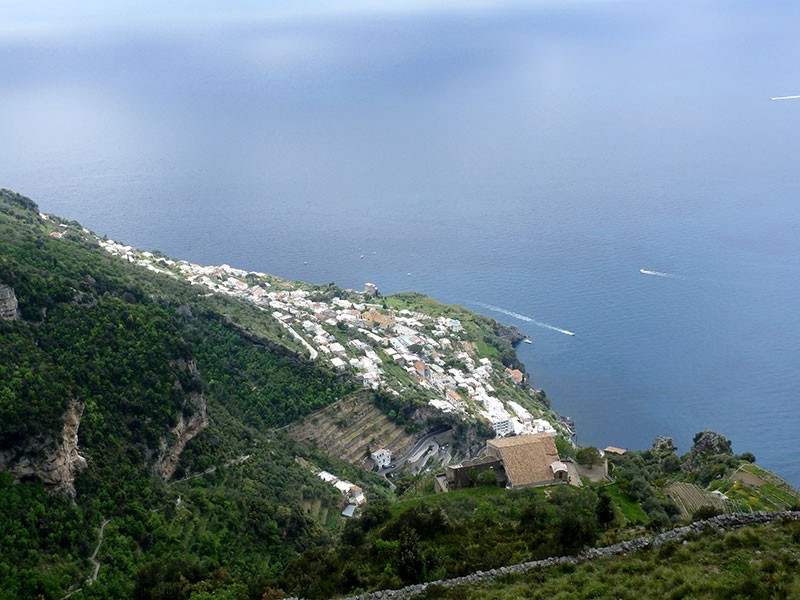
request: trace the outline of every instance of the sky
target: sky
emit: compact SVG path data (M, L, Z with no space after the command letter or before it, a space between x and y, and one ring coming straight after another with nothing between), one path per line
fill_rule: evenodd
M568 2L579 4L639 1L634 0L383 0L379 2L366 0L343 0L335 3L323 0L239 0L231 2L220 2L216 0L182 0L167 2L152 0L118 0L111 2L100 0L79 0L75 2L64 2L60 0L0 0L0 34L9 35L24 29L28 32L38 30L45 31L128 24L157 21L162 24L176 23L188 19L205 20L250 18L291 19L314 17L347 17L373 15L395 15L429 13L479 13L483 11L550 4L562 5Z

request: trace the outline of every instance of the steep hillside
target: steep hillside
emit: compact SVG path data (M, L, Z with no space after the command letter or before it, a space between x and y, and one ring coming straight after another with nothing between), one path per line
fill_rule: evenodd
M390 450L394 456L404 454L412 448L416 437L406 432L404 427L393 422L375 404L369 394L357 393L325 408L294 423L286 432L294 439L312 443L326 452L355 464L363 465L369 456L368 449L384 448Z
M55 598L82 587L81 597L128 597L140 581L138 597L176 597L168 581L179 572L190 581L243 585L276 572L294 552L330 535L330 529L304 513L304 503L327 507L336 515L344 504L341 494L294 460L302 455L331 470L350 468L297 444L273 430L342 398L355 388L349 378L308 362L299 344L268 314L224 296L207 296L183 281L118 260L97 246L94 236L77 224L42 214L31 200L4 190L0 194L0 448L0 502L4 517L1 523L0 596ZM349 474L377 496L390 492L366 474ZM101 548L91 561L101 523L107 521ZM89 587L84 580L94 571L95 561L101 563L99 578Z
M720 527L713 520L683 536L664 534L662 544L630 544L619 552L591 552L582 557L519 569L509 569L502 573L469 577L459 582L428 585L423 595L410 593L398 594L397 598L418 598L472 600L490 599L494 600L611 598L626 599L736 598L759 599L800 597L800 572L798 568L798 549L800 545L800 523L796 512L767 524L741 527Z
M753 454L734 455L728 439L702 430L682 457L669 438L659 437L651 450L604 457L596 448L574 449L542 392L531 388L512 348L519 336L492 320L411 292L383 298L376 291L354 292L332 286L313 286L231 268L198 266L102 239L75 223L41 213L31 199L0 189L0 598L263 599L293 593L319 598L419 584L633 539L716 514L797 508L800 492L756 466ZM434 494L441 477L428 462L471 457L491 436L532 433L554 436L560 458L569 464L571 486L554 480L544 487L505 490L493 470L470 471L450 493ZM788 592L797 587L789 575L798 543L792 528L777 533L787 552L753 542L759 535L751 532L729 541L709 538L714 547L732 550L733 575L709 594L727 595L740 581L758 595L783 578ZM705 593L703 585L682 586L695 572L660 571L649 557L609 569L672 581L679 591ZM360 467L374 445L397 453L395 486ZM579 577L578 595L594 597L621 590L618 580L593 585L591 567L570 565ZM485 597L516 597L531 580L506 582L510 591L488 588ZM429 586L428 593L467 597L472 589ZM356 518L345 521L340 515L346 503L360 506ZM559 597L564 581L542 588ZM774 560L758 558L763 548Z

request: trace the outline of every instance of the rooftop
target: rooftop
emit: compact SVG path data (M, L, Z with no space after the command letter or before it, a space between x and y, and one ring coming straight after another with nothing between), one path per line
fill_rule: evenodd
M514 487L518 487L543 483L554 479L551 464L560 461L554 439L550 434L539 434L512 436L487 441L487 448L502 459L509 481Z

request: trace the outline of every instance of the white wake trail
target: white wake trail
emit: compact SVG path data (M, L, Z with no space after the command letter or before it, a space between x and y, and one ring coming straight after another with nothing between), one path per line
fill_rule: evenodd
M646 275L655 276L673 279L685 280L685 277L679 275L663 272L644 269L639 269L640 273Z
M537 326L548 329L570 336L576 336L574 332L548 324L537 320L531 317L493 305L477 302L478 305L489 310L507 315L520 320L523 321L532 323Z
M777 100L783 100L800 99L800 95L791 95L789 96L785 96L773 97L769 98L774 101Z

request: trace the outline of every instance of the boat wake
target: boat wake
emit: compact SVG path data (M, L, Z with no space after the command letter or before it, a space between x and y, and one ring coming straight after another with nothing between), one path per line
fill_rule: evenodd
M679 275L668 273L650 270L644 269L640 269L639 272L645 275L655 276L674 279L684 280L686 278Z
M477 302L478 305L489 310L507 315L522 321L529 322L537 326L561 333L568 336L576 336L574 332L545 323L528 316L496 306L479 302Z
M791 95L787 96L771 97L770 99L774 101L777 100L785 100L800 99L800 95Z

